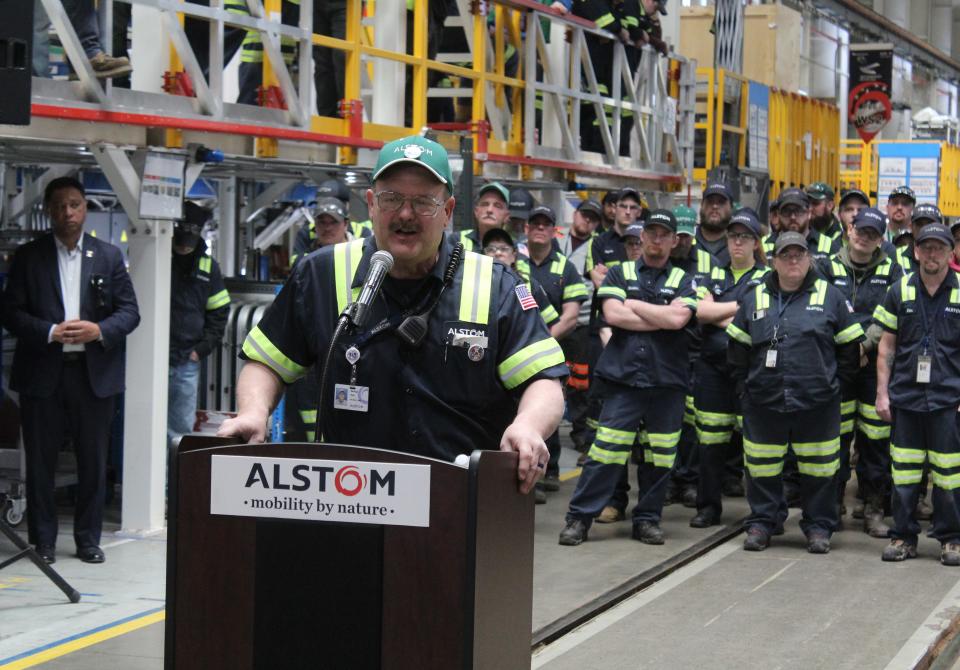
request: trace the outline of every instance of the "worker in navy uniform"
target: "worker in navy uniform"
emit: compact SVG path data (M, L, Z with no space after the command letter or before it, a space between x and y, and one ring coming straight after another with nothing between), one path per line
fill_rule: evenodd
M615 224L617 211L617 203L620 191L612 190L605 193L601 202L603 210L602 214L601 225L597 230L597 233L600 234L612 228Z
M906 245L912 238L910 230L913 211L916 204L916 197L913 191L909 186L901 185L892 190L889 195L886 207L886 212L888 216L889 239L897 246Z
M638 502L633 512L633 538L648 544L661 544L665 541L659 524L667 485L675 461L689 380L689 361L684 328L696 312L696 296L691 276L670 264L669 253L676 244L676 221L670 210L654 210L642 230L642 258L611 268L597 296L603 303L604 317L614 332L597 365L596 375L604 380L606 390L596 436L573 495L559 542L564 545L576 545L586 540L591 522L606 504L630 456L641 422L645 429L644 462L638 470Z
M920 203L913 208L909 228L909 234L898 238L904 243L897 245L895 259L905 274L915 272L917 268L914 241L922 228L931 223L943 224L943 218L940 210L936 205L927 203Z
M826 182L814 182L807 187L805 191L811 203L810 226L820 234L835 240L843 241L844 229L834 213L835 204L835 192Z
M312 442L315 438L315 427L317 415L316 401L319 384L319 373L316 366L312 366L302 377L289 385L286 392L286 406L296 414L292 417L287 414L286 439L304 439ZM315 206L313 216L315 221L312 225L314 236L311 248L297 259L301 261L316 250L357 239L351 232L351 224L347 217L345 204L338 197L326 196L319 199Z
M550 335L561 343L576 327L581 303L588 299L587 289L582 280L582 276L568 260L554 249L556 226L556 216L551 208L541 205L532 209L526 228L528 256L521 256L517 262L518 267L523 267L546 291L552 306L559 314L559 320L550 327ZM547 440L550 458L542 485L545 490L550 492L559 490L559 464L560 448L559 433L555 432Z
M521 281L525 283L535 299L539 307L541 316L548 329L552 328L560 319L560 314L553 306L547 293L543 286L531 276L529 264L518 264L519 254L516 244L509 232L504 229L491 229L483 238L483 250L484 254L503 264L515 272Z
M212 217L212 210L188 200L184 205L184 218L175 225L172 244L171 292L168 385L168 410L167 433L170 446L181 436L193 431L197 402L200 364L222 341L228 316L230 299L218 264L207 252L207 245L201 234L205 225Z
M892 287L873 316L884 329L878 349L876 410L882 419L893 423L890 444L892 461L893 495L892 500L894 524L890 532L891 541L882 554L883 561L900 561L916 556L920 527L915 514L924 463L928 463L933 487L933 516L928 535L941 543L940 561L945 565L960 566L960 437L958 433L957 410L960 405L960 280L949 267L954 242L948 228L935 222L923 228L916 237L917 272L904 277Z
M777 239L784 232L790 231L800 233L807 241L810 257L815 262L827 259L838 251L842 245L842 238L833 239L820 233L811 227L810 222L811 212L809 199L806 193L800 189L790 188L783 191L779 198L780 204L779 214L780 232L771 234L765 241L765 249L768 259L772 259Z
M861 367L841 400L841 463L838 478L838 501L841 517L844 512L844 497L845 487L850 478L850 449L855 433L858 458L856 467L859 492L864 501L864 530L873 537L886 538L889 529L883 522L885 501L890 493L889 425L880 419L875 407L876 391L876 353L882 330L871 321L876 307L883 302L889 287L898 281L901 275L900 267L882 250L881 243L885 238L885 216L879 209L865 208L858 213L848 233L848 244L827 261L821 261L818 268L820 275L838 289L852 308L854 319L861 324L866 336L861 345Z
M765 237L775 232L779 232L779 213L780 203L779 196L769 203L768 210L768 219L765 233Z
M342 205L342 210L344 217L348 222L348 227L351 238L367 237L372 234L369 221L351 222L348 217L350 197L350 191L346 184L337 179L331 179L323 182L317 187L317 204L313 206L316 212L319 208L319 203L324 202L331 198L338 200ZM300 257L329 242L318 242L318 236L315 219L298 230L294 240L293 252L290 259L291 268Z
M704 190L700 210L700 221L695 240L695 245L711 254L721 265L726 265L729 261L725 235L726 230L733 212L733 195L728 186L722 182L712 182Z
M465 251L445 229L454 211L453 182L446 151L440 144L417 135L389 142L381 149L366 196L375 236L322 249L300 263L267 312L242 345L246 360L237 385L238 416L223 423L218 434L239 436L251 443L265 440L267 420L285 385L295 380L328 351L339 315L359 298L375 250L391 252L395 262L370 308L370 324L344 337L332 351L329 388L322 389L322 436L325 441L397 450L451 461L476 449L499 449L519 452L518 476L523 493L529 492L545 470L549 455L544 440L556 429L563 410L561 379L567 375L561 348L549 334L526 285L490 257ZM423 338L403 325L405 318L427 318L428 328ZM347 390L348 402L338 401L333 389Z
M760 552L768 546L771 534L780 533L788 512L781 477L788 448L795 453L799 470L802 514L800 523L810 553L828 553L831 534L837 529L836 476L840 466L840 410L841 384L849 384L859 366L863 328L853 317L841 292L815 274L805 236L791 230L779 234L774 251L773 270L762 283L744 295L734 318L726 330L729 337L728 358L738 382L744 390L741 401L748 502L752 510L745 523L747 534L743 549Z
M762 250L760 223L752 209L744 208L734 213L727 229L727 242L730 261L728 265L714 267L708 276L696 284L699 299L697 319L701 327L702 341L695 369L694 400L699 471L696 505L697 512L690 522L691 527L704 528L720 523L722 511L722 497L726 466L734 440L737 421L740 410L735 387L727 359L728 339L726 328L733 319L743 297L763 282L768 271Z
M460 232L459 239L467 251L474 251L478 253L482 251L481 241L488 231L497 228L504 228L509 220L510 216L509 206L510 192L506 187L496 181L481 186L474 205L474 227Z
M26 467L26 491L29 540L46 563L54 563L58 524L54 487L57 457L66 436L72 438L77 464L76 506L73 533L79 559L96 564L105 561L100 545L108 443L116 396L124 391L124 340L139 325L139 313L133 287L119 249L83 232L87 208L83 184L70 176L53 179L44 191L44 205L53 231L19 248L11 264L3 297L3 325L17 340L10 380L11 389L19 392Z

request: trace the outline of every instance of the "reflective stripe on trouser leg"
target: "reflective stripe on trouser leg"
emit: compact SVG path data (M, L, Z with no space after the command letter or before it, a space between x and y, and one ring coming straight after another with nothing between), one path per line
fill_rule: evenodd
M802 514L800 522L801 530L806 534L814 530L832 533L838 526L837 475L840 465L840 398L833 402L807 411L789 413L791 448L797 457L797 465L801 483L801 498Z
M958 435L958 412L952 407L927 413L924 423L926 428L927 456L930 467L930 479L933 486L931 493L933 509L932 525L929 535L942 543L960 541L960 435Z
M883 421L876 412L875 406L861 400L858 404L856 443L858 458L856 469L858 482L879 495L886 495L892 486L891 475L890 437L891 427L889 423Z
M927 456L925 434L925 423L929 417L927 412L915 412L892 407L893 422L890 445L892 484L892 508L893 524L890 531L890 538L903 540L911 544L916 545L921 528L915 517L915 510L920 491L920 485Z
M855 421L857 414L857 400L855 399L841 401L841 416L840 435L850 435L854 432Z
M638 472L638 501L633 513L634 524L644 521L659 523L667 487L676 458L677 448L681 435L685 402L685 393L681 390L658 388L643 390L645 410L643 418L649 445L645 447L645 459Z
M696 364L695 404L698 442L697 449L700 467L697 496L697 508L702 511L708 510L718 515L722 513L722 491L733 434L738 422L736 396L730 377L702 359Z

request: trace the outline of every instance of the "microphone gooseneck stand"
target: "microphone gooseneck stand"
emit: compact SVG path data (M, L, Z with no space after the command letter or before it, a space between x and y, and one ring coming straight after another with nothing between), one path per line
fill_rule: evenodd
M321 426L324 404L324 390L327 385L330 367L337 344L343 334L354 327L353 319L356 303L352 303L346 307L339 318L333 334L324 360L317 393L317 408L314 443L319 443L321 439Z

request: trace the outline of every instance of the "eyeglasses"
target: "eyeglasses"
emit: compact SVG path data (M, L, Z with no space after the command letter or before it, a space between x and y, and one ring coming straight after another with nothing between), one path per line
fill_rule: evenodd
M797 251L795 252L788 252L782 253L777 255L776 258L784 261L790 263L797 263L805 259L809 254L805 251Z
M395 212L399 210L403 207L405 202L409 201L415 214L424 217L435 217L444 203L428 196L405 196L399 193L391 191L382 191L375 194L375 198L379 209L385 212Z
M491 244L484 247L484 252L489 255L495 254L499 254L508 253L514 250L512 247L507 245L495 245Z
M809 211L807 209L799 208L781 208L779 212L780 218L799 218L804 215Z
M527 221L527 225L531 228L547 228L555 226L555 223L545 218L538 216L536 219Z
M624 241L624 246L634 247L638 247L642 246L642 241L638 238L629 238Z
M727 238L735 243L746 243L755 240L755 237L750 233L728 233Z

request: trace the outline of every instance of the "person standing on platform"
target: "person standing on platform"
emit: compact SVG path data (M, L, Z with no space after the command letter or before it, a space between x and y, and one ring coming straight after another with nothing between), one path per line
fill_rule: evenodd
M605 394L597 432L573 495L559 541L560 545L577 545L586 540L591 523L607 504L628 461L641 424L645 427L647 443L639 476L638 503L633 512L633 538L648 544L661 544L665 541L659 524L665 495L680 435L689 376L689 362L685 327L696 312L696 296L691 276L670 264L669 253L676 244L676 220L669 210L653 210L642 232L642 255L639 260L611 267L598 293L604 316L614 332L597 365L596 375L604 380Z
M951 566L960 566L960 437L958 433L957 410L960 405L960 280L948 266L954 243L949 229L935 222L924 227L915 238L917 272L905 276L893 286L873 316L884 329L878 348L876 410L881 419L893 423L890 442L892 464L894 525L890 532L891 541L881 554L884 561L899 561L916 557L918 538L921 528L915 514L924 464L928 462L933 488L933 517L928 535L941 543L940 563Z
M823 182L815 182L806 188L806 193L811 202L811 209L810 226L821 235L825 235L831 239L843 241L844 229L834 214L835 200L835 192L829 185Z
M556 431L563 409L561 380L568 374L561 349L548 332L527 286L490 257L466 251L446 229L454 210L453 181L446 151L441 145L418 135L389 142L381 149L366 196L375 236L323 249L303 260L243 345L244 365L237 384L238 416L223 423L218 434L260 443L266 438L267 420L284 388L327 354L340 313L358 299L377 249L392 253L394 262L369 310L369 322L341 339L331 352L328 387L322 390L321 436L325 441L389 449L451 461L476 449L499 449L519 453L517 474L522 492L529 493L546 468L549 455L544 439ZM336 384L356 389L354 402L346 406L333 392ZM419 317L427 321L427 331L404 326L404 320Z
M204 226L212 217L212 211L188 200L184 205L184 219L176 223L172 243L171 296L169 348L167 437L170 448L182 436L193 431L197 406L200 364L222 341L228 317L230 299L218 263L207 252L207 246L201 235Z
M876 353L882 330L871 321L876 307L883 302L889 288L901 278L901 268L880 248L885 234L885 215L877 209L865 208L860 211L848 231L848 244L830 259L819 264L819 274L839 290L853 311L853 317L864 329L866 337L861 346L861 366L856 375L853 384L846 388L841 400L841 462L838 480L838 500L841 518L845 512L844 499L845 487L850 478L850 449L856 427L855 442L858 454L856 469L859 494L864 500L864 530L873 537L886 538L889 529L883 521L885 504L890 492L889 425L880 419L875 407L876 391Z
M550 335L561 344L576 328L581 303L588 299L587 288L573 264L554 249L556 226L556 216L551 208L541 205L532 210L526 227L528 256L521 256L517 261L518 268L523 267L546 291L552 306L559 314L559 320L550 327ZM550 456L542 486L548 492L559 491L559 460L561 448L558 432L554 432L547 440Z
M909 186L901 185L892 190L889 195L886 207L886 211L889 221L889 238L898 247L907 244L912 238L910 231L913 210L916 204L916 197L913 191Z
M474 227L460 232L459 239L467 251L481 252L481 242L486 233L493 229L504 228L510 217L509 205L510 193L506 187L497 182L492 182L480 187L474 207Z
M725 470L734 437L740 408L727 357L729 337L725 329L733 319L744 296L762 284L768 271L762 250L760 222L751 209L741 209L734 213L727 231L728 251L731 259L729 265L714 267L708 276L697 284L699 297L697 319L701 327L702 341L694 373L694 401L699 472L696 501L697 512L690 522L691 527L704 528L721 523L723 486L727 474Z
M711 254L720 265L726 265L729 261L725 235L733 210L733 195L727 185L721 182L714 182L709 184L704 191L700 211L700 222L695 239L695 245Z
M77 464L76 508L74 518L74 538L79 559L87 563L101 563L106 559L100 545L105 492L107 448L116 395L124 391L124 340L139 324L140 318L134 290L119 249L82 232L87 212L84 186L71 176L53 179L44 190L44 204L53 231L19 248L12 262L3 297L3 326L17 338L10 382L11 389L19 392L26 465L28 536L43 561L54 563L58 528L55 488L56 459L66 436L72 438Z
M800 481L802 516L800 523L810 553L829 553L831 534L837 529L836 476L840 466L840 407L841 385L849 384L858 369L863 330L851 313L842 294L813 271L806 238L793 230L779 234L774 252L773 269L761 284L745 294L727 331L729 338L728 358L738 385L744 390L741 400L744 451L747 474L747 497L751 512L745 523L747 534L743 549L762 552L769 544L771 535L781 533L788 512L781 476L788 449L796 455Z

